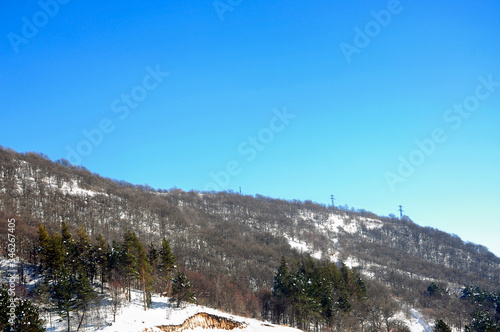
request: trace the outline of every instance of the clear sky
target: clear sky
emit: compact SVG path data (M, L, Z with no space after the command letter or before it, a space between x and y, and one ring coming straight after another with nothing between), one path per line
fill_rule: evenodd
M335 204L366 209L382 215L397 214L399 204L415 222L459 235L462 239L484 245L500 256L500 1L437 2L428 0L376 1L296 1L282 2L239 0L173 1L131 1L23 0L2 2L0 14L0 144L20 152L43 152L53 159L65 158L104 176L163 189L177 187L186 190L240 190L245 194L330 203L330 194L335 195Z

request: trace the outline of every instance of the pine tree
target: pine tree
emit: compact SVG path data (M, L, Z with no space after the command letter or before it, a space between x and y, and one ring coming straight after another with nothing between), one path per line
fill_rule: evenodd
M44 264L42 264L43 269L48 280L54 280L55 276L65 265L65 251L62 240L61 236L58 234L54 234L50 236L50 238L47 247L45 251L45 257Z
M165 295L170 296L172 287L171 283L172 279L171 273L175 266L175 258L170 247L169 243L165 237L162 240L162 246L160 250L159 256L160 260L159 265L159 269L162 278L165 283Z
M54 307L61 317L65 318L67 322L68 331L71 331L71 313L76 310L82 313L78 328L79 329L82 323L90 303L96 296L89 280L87 277L83 268L78 269L76 274L74 274L67 268L63 268L58 273L54 281L50 286L51 300Z
M71 243L72 239L72 236L66 223L66 222L63 221L61 227L61 234L63 243L65 246Z
M41 332L45 331L44 322L40 317L38 310L28 299L18 299L15 303L15 312L13 324L9 320L9 312L10 310L9 305L11 302L11 298L6 287L2 287L0 290L0 331L32 332Z
M78 275L75 281L75 294L77 299L77 303L76 307L81 313L81 318L77 330L79 330L83 322L88 308L90 304L96 297L96 295L87 276L83 267L80 267L77 273Z
M281 261L280 267L279 267L273 282L272 295L274 298L274 315L276 316L278 323L285 320L285 315L289 304L288 301L291 295L290 282L290 275L288 269L288 265L286 260L284 256L282 256Z
M87 277L92 281L93 281L96 271L95 262L93 258L93 253L92 246L90 242L90 239L83 226L78 229L78 236L75 242L74 240L72 245L73 249L73 271L78 271L79 269L83 269Z
M50 238L46 228L42 223L41 225L40 223L38 232L39 234L39 245L38 252L40 259L41 269L43 272L43 267L47 266L47 251L49 246Z
M160 253L159 250L157 250L154 244L154 243L151 242L149 246L148 255L149 262L152 267L156 267L158 265L158 261Z
M146 310L148 306L148 297L150 300L151 284L152 283L151 276L151 266L149 263L149 259L142 244L136 236L135 247L137 254L137 268L138 278L142 284L143 296L144 306L144 310Z
M97 242L98 242L97 247L94 252L95 260L97 264L99 270L101 282L101 293L105 292L104 291L104 284L107 280L107 275L109 270L108 265L109 263L108 258L110 254L109 250L109 246L101 234L98 235Z
M50 289L51 295L51 300L53 305L60 316L65 318L67 322L67 328L68 332L72 331L71 330L71 325L70 314L77 308L78 304L78 300L76 295L76 291L75 287L76 283L76 278L65 268L57 273L55 281L51 285Z
M124 280L127 286L128 290L128 301L131 302L131 285L132 281L137 273L137 254L135 248L135 244L137 237L135 233L128 229L124 235L124 239L121 247L120 254L120 261L121 269L123 272Z
M149 263L149 259L141 242L133 231L129 230L124 234L124 240L121 251L121 262L123 266L123 270L125 273L125 277L128 287L129 303L131 300L131 284L133 280L139 280L141 283L143 292L144 308L146 311L148 300L148 294L151 290L151 286L152 282L151 277L151 267Z
M478 308L476 308L472 314L471 327L472 331L483 332L495 332L500 331L500 327L496 325L494 320L489 314L489 313Z
M61 239L64 250L64 260L67 267L71 268L72 272L75 274L78 266L76 261L79 254L75 248L74 241L70 232L67 224L63 220L61 228Z
M194 295L191 290L192 286L190 282L184 273L177 271L176 275L173 279L173 285L172 290L173 296L176 300L177 307L180 307L181 302L191 302L195 300Z
M452 331L448 325L441 319L440 319L436 321L434 326L433 328L433 332L450 332Z

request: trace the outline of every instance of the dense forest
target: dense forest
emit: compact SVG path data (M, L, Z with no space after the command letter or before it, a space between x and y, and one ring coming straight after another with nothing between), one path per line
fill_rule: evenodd
M16 218L17 254L23 264L39 269L46 290L31 294L18 290L19 296L28 296L39 301L45 297L47 308L52 308L54 285L62 285L72 276L71 284L86 286L80 298L95 301L96 286L108 292L115 287L140 289L147 309L149 292L172 294L176 280L191 286L178 301L190 300L193 293L198 303L226 311L292 325L307 330L317 329L378 331L382 330L405 331L404 323L394 317L400 310L409 316L411 307L420 310L428 320L463 331L467 327L480 332L482 324L499 324L498 295L500 288L500 259L482 246L464 242L459 238L429 227L420 227L406 217L400 220L392 216L378 216L367 211L344 207L330 207L307 201L290 201L226 192L185 192L178 189L162 190L103 177L63 160L52 162L45 155L33 153L20 154L0 147L0 234L3 257L8 257L7 219ZM61 260L60 250L65 250L71 258L72 246L87 246L89 250L78 249L79 254L61 269L49 265ZM175 267L162 267L165 242L175 257ZM142 257L141 263L127 261L123 254L124 247L133 248L135 258ZM73 304L73 317L85 318L86 305ZM474 294L479 292L490 295L480 301ZM55 255L56 259L47 260L48 255ZM118 256L109 257L110 250Z

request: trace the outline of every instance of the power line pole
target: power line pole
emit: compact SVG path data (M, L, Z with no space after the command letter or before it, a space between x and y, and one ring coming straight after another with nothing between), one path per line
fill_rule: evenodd
M239 190L240 196L242 192L241 190L241 187L240 185Z
M334 207L334 196L332 193L331 197L332 203L332 207Z
M402 219L403 213L402 205L399 205L400 219Z

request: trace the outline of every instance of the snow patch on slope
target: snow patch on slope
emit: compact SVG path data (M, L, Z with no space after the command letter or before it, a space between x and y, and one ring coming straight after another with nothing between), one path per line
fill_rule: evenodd
M314 251L312 247L305 243L294 240L285 235L285 237L292 248L297 250L302 253L309 253L313 258L318 259L318 260L322 258L322 251Z
M237 329L238 331L259 332L299 332L300 330L288 327L284 327L266 323L253 319L227 314L211 308L190 304L181 309L170 307L167 297L152 296L152 308L144 312L142 301L142 294L139 292L134 292L133 301L122 308L120 313L116 318L116 322L109 326L96 330L106 332L118 331L123 332L127 331L132 332L148 331L161 332L156 326L169 325L180 325L189 318L199 313L206 313L229 319L238 322L244 323L245 327ZM203 331L203 328L197 328L193 331ZM224 331L226 330L212 329L209 331Z

